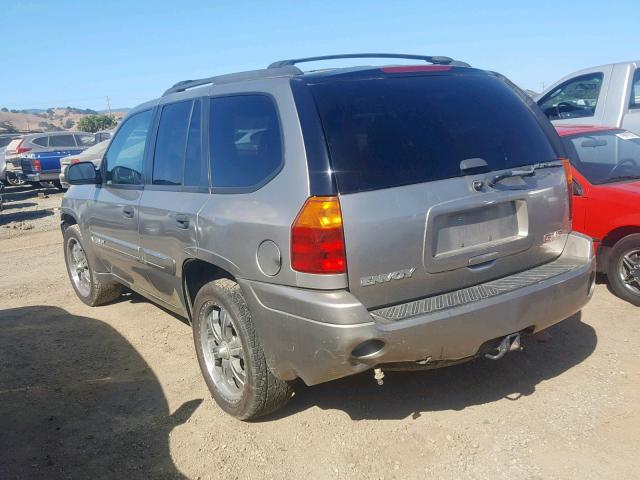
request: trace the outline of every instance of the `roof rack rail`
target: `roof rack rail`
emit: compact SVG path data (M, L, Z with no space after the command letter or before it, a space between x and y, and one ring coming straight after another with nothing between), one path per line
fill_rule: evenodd
M405 59L422 60L426 62L438 65L445 65L469 67L471 66L465 62L457 61L449 57L443 56L430 56L406 54L378 53L358 53L354 54L346 54L330 55L292 59L276 61L267 67L270 69L280 68L288 66L293 66L299 63L336 59L361 58L394 58Z
M299 75L303 73L300 69L292 65L287 65L280 68L268 69L264 69L227 74L192 80L185 80L178 82L163 93L163 97L171 94L185 91L189 89L201 86L213 84L221 84L265 78L271 78L281 76L290 76Z

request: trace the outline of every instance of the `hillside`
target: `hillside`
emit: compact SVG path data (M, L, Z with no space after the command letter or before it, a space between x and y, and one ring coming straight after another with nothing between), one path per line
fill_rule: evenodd
M2 125L9 121L18 131L41 131L64 130L73 130L79 119L86 115L98 113L90 110L83 110L71 107L65 107L61 108L53 108L37 113L25 113L21 112L17 113L0 111L0 132L3 131ZM111 111L118 121L122 119L127 111Z

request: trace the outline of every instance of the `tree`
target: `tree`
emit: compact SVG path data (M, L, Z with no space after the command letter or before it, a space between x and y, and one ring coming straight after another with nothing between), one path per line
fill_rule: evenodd
M5 112L5 113L10 111L7 109L9 108L3 107L4 108L0 109L0 111Z
M88 115L83 117L79 119L76 126L78 130L88 132L94 133L98 131L112 128L116 126L117 122L114 116L106 114L104 115Z
M65 122L64 126L66 129L70 129L74 126L75 122L71 119L67 119Z
M4 130L8 133L15 133L18 131L12 122L9 120L10 121L6 121L0 122L0 129Z

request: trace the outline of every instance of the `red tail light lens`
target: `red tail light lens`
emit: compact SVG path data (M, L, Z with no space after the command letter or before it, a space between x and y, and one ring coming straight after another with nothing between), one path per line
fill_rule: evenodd
M80 159L76 158L72 158L71 160L70 158L70 164L74 164L80 162Z
M568 194L569 200L569 219L572 219L573 195L573 177L572 168L569 160L565 158L559 158L562 162L564 170L567 183Z
M32 163L33 167L35 171L41 171L41 161L39 160L33 160Z
M22 146L22 143L21 143L17 146L16 151L17 154L22 154L28 152L32 150L31 148Z
M312 197L307 200L293 223L291 231L291 265L294 270L306 273L321 274L338 274L346 272L346 256L341 211L339 202L337 197Z

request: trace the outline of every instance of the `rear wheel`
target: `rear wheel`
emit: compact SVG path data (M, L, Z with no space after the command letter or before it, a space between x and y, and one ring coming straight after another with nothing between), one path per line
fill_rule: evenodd
M610 253L607 276L612 290L619 297L637 306L640 306L640 234L632 234L623 238L615 244Z
M63 191L65 190L62 185L60 181L58 180L52 182L55 188L59 190L59 191Z
M78 225L72 225L67 227L64 233L64 252L67 269L72 285L78 297L86 304L90 306L97 306L116 299L121 294L121 288L119 284L104 281L97 277L90 263L85 251L81 234Z
M203 286L197 294L194 306L193 332L198 360L207 385L213 397L220 407L228 413L242 420L251 420L270 413L284 406L292 395L292 389L289 383L274 377L268 368L263 351L256 333L252 318L238 284L228 279L219 279Z
M13 186L17 186L24 185L25 182L23 178L11 172L7 172L6 175L6 179L7 183Z

